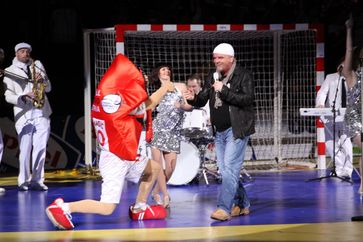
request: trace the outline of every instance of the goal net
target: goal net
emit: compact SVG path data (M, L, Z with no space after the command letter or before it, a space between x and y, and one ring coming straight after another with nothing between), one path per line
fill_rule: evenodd
M257 30L221 30L185 31L152 29L139 31L135 28L130 30L115 27L122 30L121 34L111 30L106 33L93 33L92 61L95 75L95 86L117 52L122 52L148 75L158 63L168 63L172 68L175 82L186 82L188 75L198 73L205 79L208 72L214 70L212 59L212 52L215 46L222 42L229 42L234 48L238 64L253 72L255 84L256 132L251 138L251 143L246 151L246 160L245 165L278 164L292 163L296 162L314 165L316 144L316 129L314 117L300 116L299 109L303 107L314 107L315 102L317 79L317 55L318 50L317 31L309 28ZM148 90L150 94L155 90Z

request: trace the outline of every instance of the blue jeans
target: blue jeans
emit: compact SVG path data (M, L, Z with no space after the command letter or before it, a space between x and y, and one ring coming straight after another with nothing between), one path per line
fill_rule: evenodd
M245 151L248 144L249 136L242 139L236 139L233 137L232 128L230 128L224 131L216 133L215 142L218 169L222 177L222 183L220 189L218 198L217 207L226 211L226 212L230 212L233 205L237 205L242 208L246 208L250 207L250 202L247 195L240 178L240 173L244 161Z

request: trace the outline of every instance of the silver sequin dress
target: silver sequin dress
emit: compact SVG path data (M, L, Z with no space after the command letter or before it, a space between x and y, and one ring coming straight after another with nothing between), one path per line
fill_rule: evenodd
M346 126L348 130L348 133L350 137L354 137L355 135L360 134L362 126L361 117L361 105L360 98L361 92L360 90L361 86L361 82L358 77L358 79L356 83L347 93L347 107L345 117Z
M158 113L153 121L153 139L150 145L159 149L160 150L168 152L176 152L178 155L180 152L180 141L183 140L181 133L184 116L184 110L175 107L175 102L185 103L181 92L176 89L174 92L168 92L164 97L156 109Z

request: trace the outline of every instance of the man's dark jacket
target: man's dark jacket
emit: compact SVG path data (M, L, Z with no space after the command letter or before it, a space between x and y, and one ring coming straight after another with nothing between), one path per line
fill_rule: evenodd
M251 72L238 66L237 65L231 77L227 84L229 88L224 84L219 95L221 100L225 103L229 105L229 112L232 128L234 138L243 138L252 134L255 133L255 120L254 97L254 81ZM196 107L201 107L205 106L208 100L210 100L209 104L211 112L214 107L215 99L215 92L212 86L214 82L213 76L213 72L211 72L206 79L202 90L195 96L194 100L188 100L188 103ZM213 118L211 114L211 123L213 127ZM215 133L215 127L212 132Z

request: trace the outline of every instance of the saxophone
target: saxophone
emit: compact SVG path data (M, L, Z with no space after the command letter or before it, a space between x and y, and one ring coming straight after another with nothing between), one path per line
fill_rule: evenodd
M31 70L32 74L31 77L33 84L33 86L32 90L34 95L33 102L33 106L37 108L41 108L44 106L45 98L45 89L47 85L42 79L37 80L36 75L36 71L35 60L32 59Z

